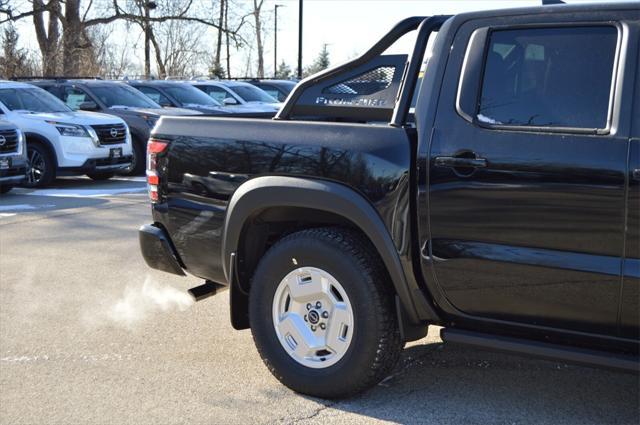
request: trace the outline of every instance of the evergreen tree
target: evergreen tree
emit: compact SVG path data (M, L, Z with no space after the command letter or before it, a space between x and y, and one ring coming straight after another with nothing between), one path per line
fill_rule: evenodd
M275 78L280 79L290 79L292 76L292 70L290 66L286 64L283 60L278 67L275 74Z
M9 78L23 76L25 72L30 72L26 50L18 48L18 41L19 37L18 33L13 25L8 25L4 30L0 38L0 43L2 46L2 50L0 58L0 77Z
M311 75L315 74L323 70L328 68L330 64L329 52L327 48L328 45L325 43L317 58L315 60L311 66L306 69L304 73L305 77Z

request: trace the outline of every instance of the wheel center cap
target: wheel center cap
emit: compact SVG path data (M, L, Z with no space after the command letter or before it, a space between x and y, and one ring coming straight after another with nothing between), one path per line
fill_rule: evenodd
M320 317L319 313L315 310L311 310L310 312L309 310L308 316L309 322L312 324L317 324L319 321Z

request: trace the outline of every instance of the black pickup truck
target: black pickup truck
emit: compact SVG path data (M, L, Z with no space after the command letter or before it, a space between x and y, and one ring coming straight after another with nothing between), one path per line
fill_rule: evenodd
M251 328L257 348L269 369L282 383L299 392L328 398L348 396L375 384L393 369L404 343L424 336L429 325L441 326L444 341L618 369L638 371L640 285L640 9L639 4L564 5L470 13L453 16L412 17L402 21L361 57L301 81L274 120L163 117L151 136L147 170L154 223L140 228L142 254L150 267L178 274L190 273L207 281L194 292L199 295L223 285L230 287L231 321L235 329ZM416 40L410 55L383 54L396 40L414 30Z

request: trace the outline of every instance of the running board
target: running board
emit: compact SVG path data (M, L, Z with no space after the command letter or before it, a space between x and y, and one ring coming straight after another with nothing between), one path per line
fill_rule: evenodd
M552 360L561 361L618 370L622 370L636 372L640 372L640 362L638 357L621 355L598 351L539 342L460 330L443 328L440 334L443 341L468 345L520 355L529 356Z

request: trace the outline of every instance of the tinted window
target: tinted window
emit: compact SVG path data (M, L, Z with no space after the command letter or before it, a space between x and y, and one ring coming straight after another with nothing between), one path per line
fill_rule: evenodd
M20 110L35 112L70 112L71 110L60 100L45 90L35 87L32 88L0 89L0 100L8 109L13 111Z
M258 87L264 91L269 95L274 98L280 101L282 101L285 99L285 95L283 93L279 92L279 90L272 86L268 85L257 85L257 88Z
M617 40L617 30L613 26L584 27L507 30L492 32L486 62L478 118L479 122L519 126L572 127L579 128L605 128L607 124L609 101Z
M224 99L232 96L220 87L207 85L200 86L195 86L203 91L216 101L220 103L224 102Z
M256 102L275 103L279 102L277 100L262 90L256 87L249 84L244 85L235 85L230 88L241 98L246 102Z
M138 91L122 83L112 83L114 84L104 85L102 84L94 86L90 88L94 95L109 108L125 108L129 107L144 108L161 108L158 104L152 101Z
M141 86L137 86L135 87L154 102L163 106L170 106L174 104L172 102L158 90L149 87Z
M62 101L63 100L67 106L74 110L78 110L80 105L81 104L87 101L93 101L83 90L71 87L65 87Z
M173 97L185 107L194 106L221 106L221 104L193 86L186 84L177 85L177 84L170 87L166 87L165 90L169 95Z

